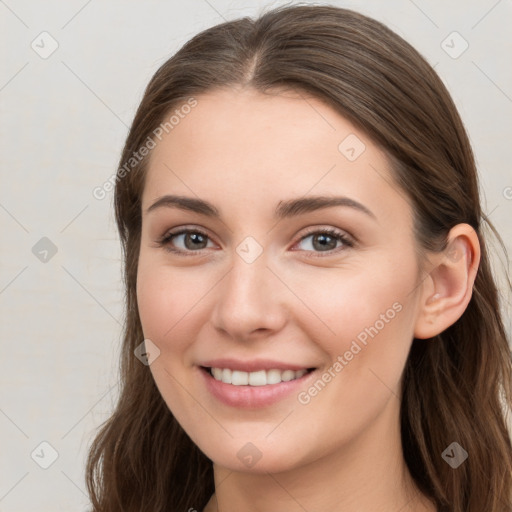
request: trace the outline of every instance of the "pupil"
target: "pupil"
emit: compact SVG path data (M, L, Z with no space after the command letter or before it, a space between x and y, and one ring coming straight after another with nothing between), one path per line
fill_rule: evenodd
M197 242L201 243L201 241L204 243L204 239L203 241L202 239L206 238L201 234L199 233L190 233L185 239L186 245L188 249L192 249L196 248L197 250L197 245L194 246L193 244ZM188 239L193 241L192 246L192 247L189 246L191 245L187 243Z
M313 245L316 249L321 248L319 249L323 249L327 248L327 250L332 249L334 249L336 245L336 241L332 236L325 234L322 234L314 236L313 241ZM331 240L331 247L329 247L329 243L325 244L326 240ZM318 246L314 243L318 240L319 244Z

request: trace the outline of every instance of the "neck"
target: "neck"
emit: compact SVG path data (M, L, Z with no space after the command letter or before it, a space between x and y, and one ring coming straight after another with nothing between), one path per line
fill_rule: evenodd
M363 510L377 510L381 512L435 512L436 508L415 486L403 458L398 417L399 401L392 397L385 410L365 431L359 433L343 446L307 464L279 473L269 473L237 472L214 465L215 493L203 512L264 512L275 509L277 503L281 512L297 512L307 510L322 510L326 512L359 512Z

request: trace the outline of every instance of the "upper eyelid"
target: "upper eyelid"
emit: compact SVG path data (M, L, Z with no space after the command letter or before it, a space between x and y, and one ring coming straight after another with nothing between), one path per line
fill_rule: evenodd
M166 238L175 237L183 234L190 233L199 233L206 236L213 241L214 237L211 236L208 231L203 228L200 228L184 226L183 227L170 229L165 231L163 235L158 240L165 240Z
M332 226L326 225L322 226L315 225L303 228L307 230L307 231L301 235L299 239L301 239L306 236L319 232L322 232L331 230L336 232L340 235L344 235L350 238L355 240L355 237L351 233L346 230ZM185 232L198 232L207 236L211 239L216 238L211 236L206 228L190 227L186 225L181 227L173 228L166 230L160 238L162 239L171 236L176 236Z

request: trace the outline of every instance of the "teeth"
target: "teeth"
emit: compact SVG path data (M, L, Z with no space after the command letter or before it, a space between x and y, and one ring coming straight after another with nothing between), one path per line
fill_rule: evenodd
M237 386L249 385L252 386L262 386L272 384L277 384L281 382L285 382L300 378L308 372L305 368L297 371L273 369L267 371L263 370L252 372L247 372L229 369L211 368L212 375L216 380Z
M280 370L276 370L272 369L274 370L269 370L266 372L266 376L267 384L276 384L281 382L281 374L282 372Z
M231 384L234 385L240 386L241 385L248 385L249 381L249 374L246 372L238 371L234 370L232 373L232 377Z
M221 375L219 378L219 380L221 380L226 383L232 383L232 371L229 369L225 369L221 370Z

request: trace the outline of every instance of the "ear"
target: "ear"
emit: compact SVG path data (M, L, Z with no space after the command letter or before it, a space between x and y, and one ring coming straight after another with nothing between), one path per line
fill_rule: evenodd
M422 284L418 313L414 331L414 338L425 339L431 338L442 332L457 321L463 314L471 298L474 283L480 261L480 246L477 234L469 224L458 224L450 230L446 249L441 253L434 253L430 260L430 266L431 270Z

